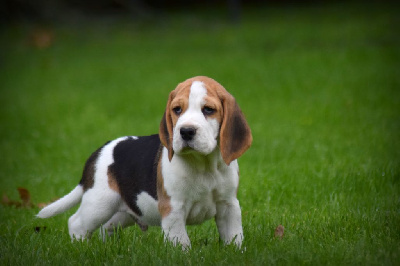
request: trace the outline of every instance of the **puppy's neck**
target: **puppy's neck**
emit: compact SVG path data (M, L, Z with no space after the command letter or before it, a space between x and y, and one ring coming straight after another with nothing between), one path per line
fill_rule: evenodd
M220 171L228 167L223 160L220 151L218 147L214 151L209 154L205 155L194 151L181 154L175 154L174 156L178 157L180 160L184 161L198 172L211 172Z

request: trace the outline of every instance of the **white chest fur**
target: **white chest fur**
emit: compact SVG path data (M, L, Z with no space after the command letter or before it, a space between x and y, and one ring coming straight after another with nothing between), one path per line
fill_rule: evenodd
M228 167L223 161L218 150L210 154L206 157L193 154L186 155L184 158L180 156L175 156L171 162L168 159L166 150L164 150L162 161L162 169L164 181L164 187L167 193L171 198L171 203L172 211L178 211L183 212L187 224L198 224L215 216L217 211L217 202L226 201L236 197L236 192L238 184L238 164L234 160Z

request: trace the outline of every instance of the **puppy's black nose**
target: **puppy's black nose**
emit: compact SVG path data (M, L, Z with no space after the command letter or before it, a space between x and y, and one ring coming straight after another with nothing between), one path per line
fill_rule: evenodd
M180 133L183 140L188 141L192 140L196 133L196 129L191 127L183 127L180 129Z

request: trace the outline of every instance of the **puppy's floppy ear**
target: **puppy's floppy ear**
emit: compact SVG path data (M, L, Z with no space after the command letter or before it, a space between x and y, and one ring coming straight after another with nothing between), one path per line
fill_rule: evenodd
M223 118L221 127L220 132L220 148L222 157L226 164L228 165L234 160L241 156L251 145L252 141L252 136L250 128L242 112L236 102L233 96L229 94L224 88L218 90L218 94L222 103L223 109Z
M171 161L174 154L173 147L172 148L173 142L173 126L172 119L170 111L170 108L171 102L175 95L175 91L172 91L169 96L165 112L161 121L159 131L159 135L161 143L168 149L168 157L170 161Z

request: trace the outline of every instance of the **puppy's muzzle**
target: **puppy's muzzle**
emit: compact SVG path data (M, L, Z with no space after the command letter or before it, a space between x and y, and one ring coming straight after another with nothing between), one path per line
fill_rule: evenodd
M196 128L190 127L182 127L180 130L180 134L183 140L188 141L192 141L196 134Z

